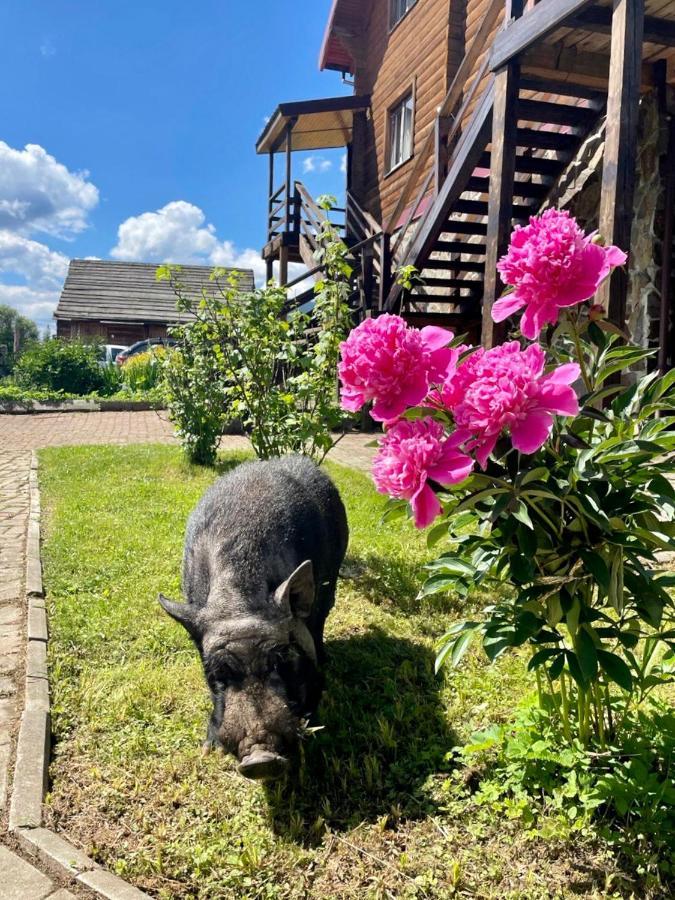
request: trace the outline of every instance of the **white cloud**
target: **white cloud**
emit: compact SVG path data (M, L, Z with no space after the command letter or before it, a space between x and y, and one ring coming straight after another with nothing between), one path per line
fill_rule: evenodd
M185 201L173 201L154 212L147 212L128 218L118 227L118 243L111 251L111 257L122 260L156 262L193 263L197 264L211 261L210 256L219 246L214 226L207 224L205 215L199 207Z
M49 58L53 57L56 53L56 49L52 40L50 37L46 37L40 45L40 54L45 58Z
M89 172L71 172L38 144L29 144L22 150L17 150L0 140L0 227L23 234L39 232L62 238L68 238L86 229L88 213L98 204L99 190L88 180Z
M207 222L204 212L194 204L182 200L170 202L159 210L130 217L119 226L117 243L109 255L118 260L209 265L253 270L257 285L263 285L266 277L266 268L259 251L251 248L240 249L231 240L219 240L214 226ZM293 279L304 267L296 265L289 268L289 277Z
M332 161L320 156L309 156L303 160L303 173L324 173L330 170L332 166Z
M0 273L6 273L21 277L37 288L53 287L61 284L67 272L68 266L68 257L59 252L51 250L45 245L6 230L0 230Z
M347 155L348 154L344 153L341 158L340 165L340 171L341 173L346 174L347 170Z
M60 290L38 290L25 285L8 285L0 283L0 304L8 305L16 309L23 315L35 321L41 329L48 326L53 330L54 324L52 315L57 303L60 294Z

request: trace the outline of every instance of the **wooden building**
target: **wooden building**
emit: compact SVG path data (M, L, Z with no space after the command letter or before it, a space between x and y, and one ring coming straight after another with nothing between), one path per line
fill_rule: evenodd
M628 270L615 272L602 298L615 322L629 325L640 341L660 346L660 366L673 365L673 211L675 195L675 131L671 125L675 76L675 0L334 0L320 53L320 68L341 72L354 82L354 96L280 106L256 146L270 157L269 235L263 254L269 265L280 259L282 281L287 281L287 261L300 259L310 266L323 216L291 173L293 150L345 146L348 152L346 208L334 212L354 253L355 296L362 315L394 310L417 322L441 321L492 344L496 336L489 309L501 290L495 267L513 227L549 205L569 206L584 223L631 252ZM422 281L409 290L396 283L395 271L408 264L420 271ZM274 157L284 153L281 188L275 179Z
M175 293L168 282L156 280L157 264L75 259L70 262L69 269L55 313L58 337L69 339L100 340L106 343L128 345L143 339L166 336L168 327L188 318L186 314L177 312ZM212 271L211 266L182 266L180 279L190 294L199 295L202 290L211 291L217 290L210 278ZM254 285L253 271L244 270L239 273L242 290L252 290Z

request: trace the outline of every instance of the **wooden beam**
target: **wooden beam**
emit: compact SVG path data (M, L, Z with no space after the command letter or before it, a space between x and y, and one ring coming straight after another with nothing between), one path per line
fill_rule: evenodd
M581 30L606 34L611 34L612 28L612 8L592 6L572 18L567 24L570 27ZM643 41L667 47L675 47L675 21L645 15Z
M643 34L644 0L614 0L612 29L609 86L607 110L599 223L599 232L605 240L626 250L630 248L636 165ZM608 309L610 320L622 328L625 322L628 277L625 269L616 269L598 292L598 300Z
M589 5L592 0L541 0L537 5L516 19L495 38L490 58L490 68L494 71L501 69L504 65L555 30L565 24L566 20Z
M507 249L512 225L512 202L516 160L517 132L517 119L519 68L517 64L510 63L495 75L495 94L492 129L490 188L488 207L485 272L482 311L483 328L482 333L482 344L489 349L501 340L505 330L503 325L498 325L492 321L492 307L503 288L496 266L499 259Z
M609 73L609 56L604 53L585 51L580 51L575 47L565 47L558 44L543 44L527 51L521 58L521 70L525 73L532 73L539 77L555 80L572 80L585 86L606 92ZM648 89L653 86L653 67L645 63L642 67L642 89Z

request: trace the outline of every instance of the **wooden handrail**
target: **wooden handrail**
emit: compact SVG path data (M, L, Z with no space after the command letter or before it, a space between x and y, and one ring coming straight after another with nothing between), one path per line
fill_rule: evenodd
M504 11L504 0L492 0L479 29L465 55L438 111L437 118L443 118L451 115L464 90L465 86L477 59L485 49L487 40L500 16ZM397 203L385 226L386 233L392 233L396 225L427 162L429 154L435 144L435 120L431 124L423 144Z
M492 71L500 68L557 28L565 24L565 20L581 12L585 7L590 6L593 0L541 0L537 4L514 21L498 36L493 45L490 56L490 67Z

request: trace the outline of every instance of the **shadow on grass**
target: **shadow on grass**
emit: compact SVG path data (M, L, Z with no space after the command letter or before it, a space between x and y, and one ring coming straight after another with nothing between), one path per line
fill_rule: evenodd
M422 602L418 598L418 594L429 573L425 572L421 563L412 563L403 558L371 554L363 556L348 555L341 570L341 577L354 583L360 595L376 606L380 606L384 602L391 603L399 611L407 615L419 613L424 605L430 606L435 614L457 612L466 607L454 594L439 594Z
M373 626L366 634L327 642L327 685L319 716L322 729L305 741L302 766L283 783L266 787L274 832L297 842L311 844L323 837L324 823L335 829L347 829L364 820L375 821L385 816L419 818L434 812L435 807L424 786L429 777L448 771L445 755L456 742L443 716L438 683L433 671L434 653L406 639L391 636Z

